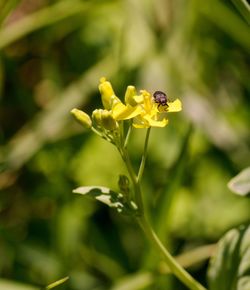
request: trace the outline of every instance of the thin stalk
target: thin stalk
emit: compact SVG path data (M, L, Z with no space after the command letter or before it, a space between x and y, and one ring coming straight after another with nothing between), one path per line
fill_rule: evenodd
M103 135L97 130L92 126L90 129L96 134L102 138L103 138Z
M139 183L142 177L144 171L145 165L147 154L148 143L149 139L150 131L151 127L150 126L147 130L145 140L143 153L141 162L137 177L137 182Z
M181 267L164 246L150 225L146 220L144 211L142 195L140 184L140 181L144 170L147 152L148 143L150 131L148 128L146 135L144 150L141 163L139 170L138 175L136 176L126 147L120 148L119 152L120 152L121 156L124 161L133 184L134 189L135 201L138 207L138 214L135 218L138 223L150 241L163 256L167 265L172 273L190 289L193 290L207 290L203 286L190 275L185 269Z
M126 148L129 140L132 129L132 124L130 123L126 136L124 144L124 148Z
M151 242L159 251L163 256L169 268L174 275L179 278L180 281L190 289L193 290L207 290L203 286L190 275L185 269L180 266L164 246L143 215L136 219L138 223L144 232Z
M143 212L143 201L142 196L141 189L139 184L144 171L147 153L147 150L150 132L150 128L147 129L146 137L145 140L144 149L140 166L137 177L132 166L130 158L126 147L131 133L132 127L131 123L130 126L128 130L124 144L124 146L122 150L121 155L126 165L129 174L133 184L135 196L135 201L138 207L138 211L140 216Z
M69 279L69 277L65 277L61 279L56 281L57 282L54 282L45 287L46 290L49 290L58 286L59 285L63 284L65 282Z
M124 136L124 123L125 122L121 121L119 126L120 128L119 132L118 130L119 134L119 146L117 147L122 148L123 148L123 146L124 142L123 144Z
M130 177L133 184L135 196L135 201L138 207L138 212L140 216L143 212L143 203L141 190L137 180L137 177L132 166L131 159L130 161L129 155L126 148L123 148L121 152L121 155L124 161L128 171Z

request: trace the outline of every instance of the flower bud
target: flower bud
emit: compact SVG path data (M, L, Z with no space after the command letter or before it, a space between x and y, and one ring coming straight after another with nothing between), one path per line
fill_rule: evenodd
M128 86L125 94L125 103L130 105L132 106L136 106L137 104L137 103L134 97L136 96L136 90L134 86Z
M92 116L93 120L95 123L99 128L102 127L107 130L111 130L110 131L117 129L118 125L114 118L113 119L111 111L101 109L97 109L93 111Z
M108 110L111 109L112 105L112 101L114 95L115 97L115 94L112 87L111 83L107 81L106 80L103 76L100 80L99 90L101 94L101 97L104 108Z
M95 109L92 114L92 118L94 122L97 126L98 127L102 127L102 113L103 109Z
M118 124L112 116L112 113L110 111L104 110L103 109L102 116L102 123L103 127L107 130L111 130L110 131L114 130L118 128Z
M120 189L122 193L128 193L129 191L129 180L127 176L125 175L119 175L119 179L118 184Z
M78 122L86 128L91 128L92 126L92 122L90 117L89 116L89 115L82 111L78 109L75 108L71 110L71 114L73 115Z

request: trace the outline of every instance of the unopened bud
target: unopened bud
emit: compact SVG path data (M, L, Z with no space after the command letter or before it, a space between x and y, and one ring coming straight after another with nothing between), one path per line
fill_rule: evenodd
M92 114L92 118L94 123L98 126L96 127L101 127L102 125L102 113L103 109L95 109Z
M90 117L89 116L89 115L82 111L78 109L75 108L71 110L71 114L73 115L78 122L86 128L91 128L92 126L92 122Z
M120 189L123 194L128 194L129 192L129 180L127 176L125 175L119 175L119 179L118 184Z
M113 131L113 130L117 129L118 125L118 124L114 118L112 117L112 113L110 111L104 110L103 109L102 116L102 123L103 127L107 130Z
M94 123L99 127L103 127L104 129L112 131L113 130L117 129L118 125L114 118L113 119L111 111L101 109L97 109L93 111L92 116Z
M113 103L115 100L119 100L116 96L113 90L111 83L108 81L103 77L100 80L99 90L101 94L102 103L104 107L106 110L110 110L112 107Z

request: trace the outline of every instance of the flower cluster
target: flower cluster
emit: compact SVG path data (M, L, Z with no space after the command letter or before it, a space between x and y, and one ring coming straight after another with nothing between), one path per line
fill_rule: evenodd
M102 103L104 108L94 110L92 114L92 118L84 112L74 108L71 112L81 124L88 128L91 128L110 141L114 141L113 138L114 132L118 132L121 121L132 119L132 123L135 128L164 127L169 123L165 113L181 111L182 108L180 99L176 99L174 102L169 101L164 93L157 91L153 96L145 90L141 90L139 94L137 92L134 86L128 86L125 95L123 102L117 97L112 87L111 83L104 78L100 78L99 90L101 95ZM159 96L155 96L157 92ZM161 101L163 97L164 101Z

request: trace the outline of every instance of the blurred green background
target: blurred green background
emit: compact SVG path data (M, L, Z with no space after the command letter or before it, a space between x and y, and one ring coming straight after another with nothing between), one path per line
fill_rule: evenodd
M159 90L165 91L171 99L180 98L184 104L182 113L170 115L170 123L165 129L153 129L150 141L148 158L143 182L144 198L148 205L147 210L154 227L175 256L200 246L214 243L230 228L250 221L250 200L234 195L227 187L227 182L242 169L250 165L250 83L249 79L250 57L250 33L246 15L240 1L129 0L105 1L55 0L0 0L0 228L0 290L38 289L67 275L70 280L56 289L83 290L187 289L170 275L160 275L158 270L160 257L151 251L141 232L131 219L117 214L102 205L71 193L73 188L83 185L102 185L117 189L118 174L126 172L117 153L112 145L84 130L74 121L69 112L72 108L77 107L91 114L93 109L101 106L98 88L99 77L105 76L111 81L118 96L123 97L127 85L132 84L152 92ZM139 165L145 130L134 130L129 147L135 167ZM206 259L188 269L202 284L206 285L206 271L208 263Z

